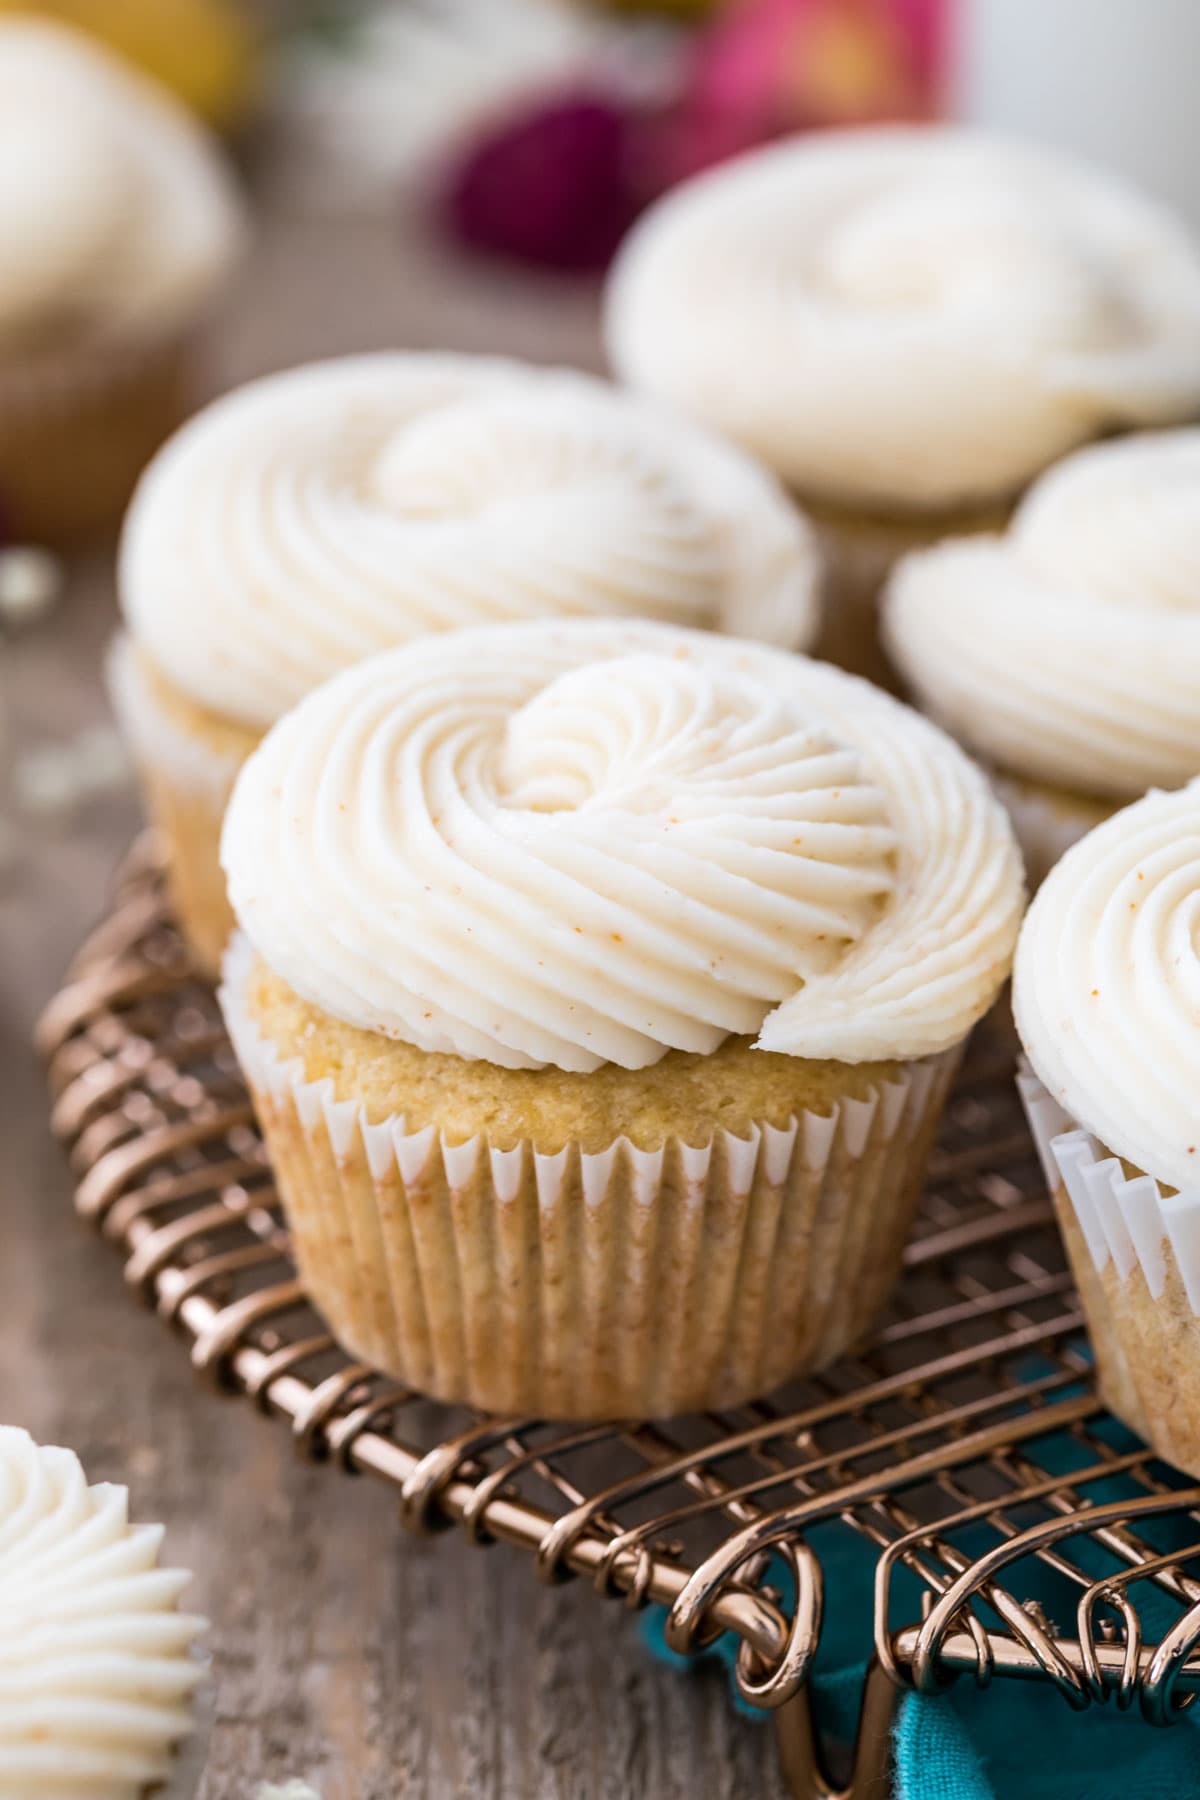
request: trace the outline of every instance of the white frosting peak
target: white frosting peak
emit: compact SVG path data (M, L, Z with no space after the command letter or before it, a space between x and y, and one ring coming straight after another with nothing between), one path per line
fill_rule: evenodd
M172 1749L191 1727L190 1697L201 1670L189 1650L203 1622L175 1609L187 1576L157 1567L162 1528L128 1524L126 1490L105 1484L90 1487L75 1455L64 1449L38 1447L24 1431L0 1426L0 1800L134 1800L169 1774Z
M82 34L44 20L0 18L0 348L53 339L56 331L115 331L172 327L226 271L241 245L241 207L216 145L168 94Z
M1066 853L1038 892L1021 935L1013 989L1017 1023L1028 1057L1040 1079L1067 1113L1117 1155L1171 1187L1185 1189L1200 1186L1200 833L1200 781L1172 794L1154 792L1102 823Z
M1056 152L946 128L890 128L808 135L753 153L677 189L645 216L618 257L608 296L608 341L614 366L631 384L672 400L746 444L800 491L868 505L932 510L1002 498L1066 451L1114 426L1176 422L1200 411L1200 249L1169 214L1124 184Z
M759 1034L763 1049L852 1061L931 1054L961 1040L1004 980L1022 902L1021 870L1007 821L980 774L938 730L867 684L824 665L749 644L663 626L606 621L472 630L375 658L326 684L275 726L240 774L226 819L222 853L237 918L266 962L304 996L340 1019L426 1048L513 1066L646 1067L672 1048L709 1053L729 1034Z
M122 599L134 636L165 674L199 703L253 726L266 726L328 676L368 654L431 632L522 617L624 614L732 630L790 646L809 643L817 625L819 567L813 534L772 479L739 451L685 422L583 375L485 358L394 353L317 364L252 384L213 405L184 428L152 464L131 507L122 550Z
M1139 795L1152 785L1178 786L1200 769L1200 429L1128 438L1083 450L1042 477L1022 502L1005 536L952 540L904 559L893 574L885 603L884 634L892 655L926 708L1005 771L1111 798Z

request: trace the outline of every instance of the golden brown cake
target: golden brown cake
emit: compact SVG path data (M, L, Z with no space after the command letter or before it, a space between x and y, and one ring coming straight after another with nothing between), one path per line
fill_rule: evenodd
M221 1002L265 1132L305 1283L341 1341L360 1357L435 1395L496 1411L597 1418L731 1404L833 1358L863 1333L894 1279L933 1133L964 1038L1004 981L1023 897L1019 860L1002 808L951 741L894 700L822 663L678 628L611 622L517 625L444 636L374 658L323 686L274 728L241 771L225 823L223 855L241 935L228 954Z

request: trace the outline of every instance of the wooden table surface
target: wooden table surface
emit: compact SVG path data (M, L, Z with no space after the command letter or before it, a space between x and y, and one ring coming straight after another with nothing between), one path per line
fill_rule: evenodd
M541 1589L528 1559L501 1547L481 1553L456 1535L419 1543L403 1535L387 1491L300 1464L281 1428L195 1385L181 1347L123 1291L117 1258L72 1216L66 1168L46 1129L43 1081L28 1047L31 1026L82 934L103 908L107 878L138 823L136 796L126 784L91 800L71 818L17 816L6 779L26 755L106 719L100 664L115 618L110 551L72 564L65 601L52 617L0 644L0 824L9 840L0 873L0 1419L77 1450L92 1478L128 1483L137 1517L166 1521L168 1557L196 1572L188 1600L211 1619L212 1677L203 1696L201 1741L179 1771L178 1800L251 1800L260 1781L307 1777L326 1800L718 1800L731 1795L781 1800L770 1728L735 1715L721 1673L705 1667L681 1676L650 1660L627 1613L580 1585ZM274 209L264 218L260 243L217 343L216 385L320 353L389 345L486 349L599 366L594 291L458 262L396 219L303 216Z

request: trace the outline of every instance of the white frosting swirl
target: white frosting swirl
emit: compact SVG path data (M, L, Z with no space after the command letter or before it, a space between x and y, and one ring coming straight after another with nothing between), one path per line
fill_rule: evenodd
M646 1067L672 1048L709 1053L730 1033L757 1034L763 1049L850 1061L925 1055L961 1040L1006 975L1023 897L1020 864L1007 821L981 775L937 728L865 683L820 663L676 628L608 621L509 626L432 639L372 660L326 684L275 726L241 772L226 819L222 852L234 911L261 956L300 993L337 1018L426 1048L511 1066Z
M1014 1003L1018 1028L1030 1061L1042 1082L1077 1123L1095 1135L1108 1149L1172 1188L1195 1188L1200 1181L1200 1130L1196 1100L1200 1087L1200 781L1172 794L1152 793L1096 828L1064 855L1038 892L1022 932L1016 960Z
M109 54L89 37L50 22L0 18L0 348L17 348L64 332L169 327L205 296L233 261L243 236L241 205L216 145L166 92Z
M1009 772L1110 798L1137 797L1151 785L1178 786L1200 770L1200 430L1179 431L1132 438L1083 450L1049 473L1028 493L1005 536L952 540L904 559L892 575L884 607L883 634L891 655L926 708L963 740Z
M0 1800L63 1800L87 1794L90 1800L134 1800L170 1772L172 1749L191 1728L190 1696L202 1670L189 1650L204 1622L177 1611L176 1600L188 1576L156 1567L162 1532L159 1526L129 1526L126 1489L106 1484L89 1487L77 1457L65 1449L39 1447L23 1430L0 1426Z
M323 680L362 657L428 632L524 617L626 613L733 630L792 646L809 642L817 624L819 564L813 534L772 479L735 448L587 376L482 357L392 353L320 363L252 384L212 406L177 434L144 477L129 516L122 551L122 601L136 639L171 680L203 705L253 726L266 726Z
M626 381L684 406L754 450L801 492L889 508L938 509L1004 497L1064 452L1114 426L1174 423L1200 412L1200 250L1181 225L1149 198L1057 152L946 128L890 128L805 136L739 159L674 191L639 223L620 254L608 289L607 330L612 363Z

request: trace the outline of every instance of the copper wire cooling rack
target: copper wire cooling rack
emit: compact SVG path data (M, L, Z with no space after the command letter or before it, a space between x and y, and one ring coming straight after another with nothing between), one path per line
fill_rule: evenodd
M436 1407L339 1351L303 1298L249 1103L209 988L190 971L167 911L152 843L146 840L125 866L111 914L86 945L38 1028L53 1091L53 1127L70 1151L80 1213L124 1254L126 1280L186 1342L196 1370L285 1421L308 1456L392 1483L403 1523L419 1531L458 1524L475 1543L504 1541L526 1550L546 1580L585 1576L601 1594L667 1607L667 1643L690 1653L727 1631L738 1641L736 1682L745 1700L775 1713L787 1781L803 1800L884 1792L891 1713L898 1691L1012 1676L1052 1682L1070 1706L1138 1704L1151 1722L1169 1723L1200 1688L1200 1487L1186 1487L1116 1425L1093 1393L1080 1315L1012 1084L1012 1048L998 1032L975 1045L951 1103L901 1286L877 1333L859 1354L769 1400L718 1415L590 1428L481 1417ZM866 1683L853 1772L836 1784L814 1733L807 1688L826 1609L819 1526L837 1519L875 1548L874 1658Z

